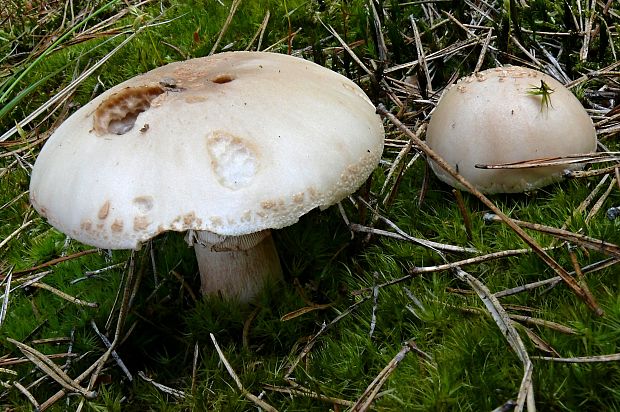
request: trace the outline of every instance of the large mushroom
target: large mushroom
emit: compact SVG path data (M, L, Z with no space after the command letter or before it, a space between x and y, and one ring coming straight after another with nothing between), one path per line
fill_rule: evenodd
M343 76L304 59L274 53L254 52L230 52L166 65L119 84L94 99L68 118L53 134L40 152L32 172L30 188L31 204L57 229L86 244L108 249L138 249L142 243L166 231L188 231L188 238L195 248L202 280L201 292L244 301L250 301L268 281L281 277L281 269L270 231L293 224L303 215L316 207L325 208L339 201L354 191L366 180L378 163L383 149L383 125L372 103L357 85Z
M579 165L527 168L516 170L484 169L476 166L518 162L535 159L588 153L596 150L596 133L590 118L576 97L565 87L555 79L541 72L524 67L508 66L483 71L461 79L444 92L431 116L427 131L427 144L480 191L486 193L509 193L529 191L561 179L564 169L583 167ZM441 180L455 187L461 187L454 178L432 161L431 168Z

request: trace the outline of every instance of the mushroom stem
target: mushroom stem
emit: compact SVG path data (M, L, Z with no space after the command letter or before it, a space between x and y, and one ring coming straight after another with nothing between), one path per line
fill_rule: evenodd
M201 291L203 295L213 295L246 303L251 302L262 290L267 283L274 283L282 279L282 271L273 239L270 230L265 230L260 232L239 236L224 236L205 231L195 231L194 247L199 267L201 278Z

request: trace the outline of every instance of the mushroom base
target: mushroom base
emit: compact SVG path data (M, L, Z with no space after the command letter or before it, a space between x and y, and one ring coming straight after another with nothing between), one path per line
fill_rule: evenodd
M216 296L245 303L251 302L263 289L266 284L276 282L282 279L282 270L270 230L241 236L223 236L204 231L195 232L195 241L193 242L201 277L201 294L209 296Z

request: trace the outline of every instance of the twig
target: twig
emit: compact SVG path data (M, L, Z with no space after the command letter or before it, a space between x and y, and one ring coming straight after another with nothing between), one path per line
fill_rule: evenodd
M50 338L46 338L31 340L30 343L31 345L52 344L58 344L67 342L71 341L69 337L54 337Z
M459 189L453 189L452 192L456 200L457 205L462 217L466 232L468 240L472 241L473 237L472 224L470 215L469 211L468 211L461 193Z
M545 341L539 336L531 329L522 324L517 322L513 322L513 325L524 331L530 340L535 346L539 350L552 354L553 356L560 357L559 353L549 344Z
M10 206L20 200L21 198L29 193L29 190L26 190L15 197L1 206L0 207L0 211ZM0 179L2 177L1 173L0 175Z
M475 38L471 38L466 40L454 43L441 50L432 53L426 56L427 62L433 60L444 58L452 54L454 54L463 49L475 46L479 43L479 39ZM417 59L413 61L396 65L386 69L385 72L387 74L396 71L409 68L414 67L420 63Z
M251 393L244 388L239 378L227 360L225 356L219 346L214 335L210 332L210 337L215 347L220 359L224 365L232 379L234 380L237 387L242 394L249 400L254 403L259 407L267 411L272 412L277 412L277 409L267 403L261 399Z
M319 331L308 340L308 341L297 357L292 361L284 376L284 380L289 380L291 375L299 363L310 351L319 338L323 333L342 319L352 312L369 299L369 297L363 297L358 301L350 306L331 321L329 324L323 323Z
M477 249L473 248L460 247L451 245L446 245L430 241L423 239L416 238L408 234L401 229L394 223L392 221L376 212L362 197L358 197L359 201L365 204L365 206L372 210L376 215L379 219L385 223L393 229L400 235L410 241L433 250L438 253L441 250L459 252L479 253Z
M369 333L369 337L373 338L372 337L376 326L377 319L376 312L378 304L379 287L376 284L378 277L378 272L373 272L373 281L375 284L373 287L373 302L370 327Z
M408 270L410 275L413 275L425 273L429 273L451 269L452 269L458 266L465 266L484 262L497 259L517 256L532 253L532 249L515 249L511 250L505 250L491 253L457 261L434 266L414 267Z
M605 181L609 179L609 175L605 175L597 184L586 197L563 223L560 229L567 229L572 220L573 219L580 214L583 214L592 203L600 191L603 187ZM549 245L554 246L557 242L558 238L554 238Z
M614 70L620 66L620 61L616 61L602 69L596 70L591 71L583 75L569 83L564 86L570 89L575 87L581 84L591 78L597 77L606 72Z
M241 0L233 0L230 7L229 13L224 23L221 28L217 38L211 50L208 55L213 55L216 51L218 47L220 42L227 30L237 10L237 9L241 2Z
M524 169L578 164L592 164L608 162L615 162L620 161L620 152L597 152L595 153L590 153L569 155L556 157L550 157L531 159L516 162L512 162L497 164L476 164L475 167L482 169Z
M494 295L499 298L512 295L552 284L556 284L562 281L561 277L557 276L548 279L523 285L497 292ZM582 273L588 273L604 269L620 262L620 259L609 258L604 260L582 268Z
M351 236L350 239L353 240L355 235L353 230L351 229L351 225L350 221L342 204L342 202L338 202L337 205L340 214L344 222L349 228Z
M281 387L270 385L264 385L265 389L281 393L291 394L292 395L299 395L311 398L320 400L326 402L348 407L352 407L355 403L347 400L346 400L323 395L306 388L300 386L296 386L296 388L289 388Z
M5 338L10 342L17 346L31 362L53 379L67 390L82 394L87 399L93 399L96 395L95 391L88 390L80 386L78 381L72 379L60 368L45 355L38 351L18 341L11 338Z
M418 60L418 61L423 70L425 74L426 80L426 92L427 96L433 95L432 81L429 70L427 62L419 32L413 15L411 15L410 18L411 25L413 29L414 38Z
M515 250L507 250L474 257L453 262L433 266L417 267L413 267L408 270L408 274L399 278L393 279L376 286L380 288L404 282L417 275L452 269L453 269L459 266L464 266L488 261L503 258L521 255L523 254L532 253L532 249L517 249ZM362 289L356 293L369 290L369 289Z
M53 259L43 264L26 269L19 270L12 273L17 277L21 275L27 274L47 267L52 266L65 261L70 260L77 258L94 253L98 252L100 250L95 248L96 249L91 249L74 253L74 254Z
M25 363L30 362L28 358L6 358L2 357L4 358L0 358L0 367L7 366L16 365L20 365ZM51 354L46 356L50 359L75 358L78 354L71 353L60 353L56 354Z
M323 25L338 41L341 45L358 65L359 65L362 70L364 70L371 79L376 80L373 72L366 66L346 43L338 34L335 29L331 26L326 25L319 19Z
M29 220L21 225L20 227L15 230L4 239L0 242L0 249L6 245L9 241L18 235L26 228L31 225L34 221L35 220Z
M250 345L249 340L250 328L254 319L255 319L261 309L260 307L256 307L250 314L244 322L242 334L242 344L244 349L249 350Z
M396 190L401 177L405 170L404 162L407 156L413 147L413 143L410 139L405 146L400 151L392 163L380 192L380 196L384 194L390 181L394 178L394 182L390 191L383 199L383 204L386 205L390 202ZM416 135L421 136L426 129L426 122L416 130ZM417 153L416 157L420 155Z
M13 381L13 383L14 387L20 391L28 400L33 406L35 411L39 410L40 406L38 402L27 388L17 381Z
M559 239L569 241L589 249L601 252L616 258L620 258L620 246L598 239L566 230L540 224L523 221L515 219L511 219L509 220L520 227L521 227L533 230L550 235ZM485 222L498 221L500 218L492 214L488 213L484 215Z
M354 223L350 224L350 229L355 232L371 233L377 235L408 241L435 250L441 250L446 252L469 253L479 253L477 249L446 244L436 242L425 239L413 237L403 232L399 233L369 227Z
M7 312L9 300L9 295L11 290L11 286L12 274L13 267L11 267L8 272L8 274L4 276L5 288L4 296L2 301L2 305L0 309L0 329L1 329Z
M84 272L85 276L71 280L69 283L71 284L75 284L82 281L96 276L104 272L124 266L127 263L123 262L122 262L115 264L111 265L98 269Z
M18 161L19 160L14 160L13 162L6 166L1 169L0 170L0 179L2 179L5 175L9 173L9 172L13 167L17 165ZM5 205L0 206L0 210L1 210L6 207L6 203ZM11 200L13 201L6 202L9 203L14 201L21 196L20 194L16 199Z
M186 282L182 275L177 272L177 271L173 269L170 272L181 284L183 288L188 294L194 303L198 302L198 299L196 295L189 284Z
M373 22L375 34L376 42L376 47L378 54L378 58L380 66L380 76L384 75L383 74L384 65L387 60L388 53L385 41L380 17L375 4L380 5L376 0L370 0L369 3L373 18Z
M575 246L571 244L567 244L568 254L576 276L577 280L586 293L591 294L585 276L582 271L576 254L574 250Z
M260 49L262 42L263 36L264 34L269 21L270 16L270 12L271 11L267 10L262 22L257 31L244 50L247 51L251 49L252 45L258 36L258 43L256 49L256 51L260 51Z
M199 348L198 342L196 342L194 346L193 360L192 365L192 378L191 391L192 395L196 395L195 394L197 383L197 370L198 366Z
M586 225L589 224L592 219L600 210L605 202L612 192L616 185L619 181L617 177L614 177L610 182L607 189L595 203L586 217L585 220Z
M15 126L0 136L0 142L4 141L15 134L19 128L22 128L28 124L46 110L52 106L57 102L69 96L75 89L81 83L95 71L99 68L110 58L115 54L139 33L146 26L145 25L129 36L120 44L98 61L91 67L82 73L82 74L45 103L26 117ZM119 36L127 33L122 33L117 36Z
M484 42L476 65L473 72L475 73L479 72L484 62L484 59L491 40L492 39L493 29L489 28L487 35Z
M615 354L594 356L566 358L548 357L533 356L532 359L564 363L592 363L605 362L620 361L620 353Z
M511 399L507 401L502 405L492 410L491 412L512 412L514 409L516 405L515 401Z
M111 353L111 355L114 359L118 365L125 374L130 382L134 380L132 375L118 354L114 349ZM106 347L106 348L110 348L111 344L108 338L103 334L99 330L94 320L91 320L91 325L96 333L100 338Z
M158 272L157 269L155 253L152 242L148 242L149 250L149 254L151 262L154 284L154 288L158 288L159 286Z
M91 381L89 387L93 385L101 369L108 359L112 351L114 350L120 339L120 331L124 324L125 317L129 308L129 301L131 293L131 289L135 286L134 281L134 259L132 254L130 262L121 305L118 316L114 338L107 351L102 354L99 359L73 380L78 384L89 376L91 376ZM51 406L66 394L66 390L60 390L41 405L40 411L42 412Z
M533 395L532 373L533 367L525 346L522 341L512 322L497 298L494 297L489 290L483 283L473 276L459 268L455 268L455 273L458 278L466 282L474 289L493 318L500 330L507 340L512 349L514 350L522 362L524 369L524 374L518 396L515 410L521 411L527 401L529 409Z
M509 38L525 55L529 58L536 67L541 68L544 66L532 53L522 45L516 37L511 34L509 34Z
M39 282L34 282L30 285L32 286L49 291L54 294L68 301L78 305L96 308L100 305L95 302L90 302L79 299L68 294L62 291L47 284Z
M71 331L69 340L69 344L67 350L67 354L69 355L73 355L73 348L75 341L75 328L72 328ZM68 371L71 366L72 362L72 356L67 356L65 363L62 369L66 372L67 371Z
M284 322L288 321L308 313L318 310L323 310L328 308L333 307L333 303L322 304L310 303L309 305L296 309L285 314L281 316L280 320Z
M139 371L138 376L147 382L151 383L155 387L163 392L178 398L184 399L186 396L184 392L164 385L156 382L152 379L146 376L143 371Z
M579 334L576 330L558 323L538 318L532 318L534 317L507 313L507 317L511 320L513 325L524 326L517 322L521 322L530 325L545 327L558 332L566 334ZM470 307L462 307L453 305L440 301L435 301L435 302L451 308L457 309L466 313L481 315L489 315L489 313L481 309Z
M417 349L414 340L408 341L394 357L373 380L351 408L350 412L362 412L368 410L371 404L375 399L379 391L389 377L394 371L398 365L413 348Z
M590 42L592 34L592 29L593 21L596 15L596 10L595 12L596 4L596 0L591 0L591 3L588 20L585 22L585 26L583 29L584 34L584 38L582 47L580 51L580 60L583 62L587 61L588 54Z
M540 326L548 328L562 333L569 334L579 334L576 330L558 323L542 319L535 318L528 316L519 315L513 314L509 314L510 319L532 325Z

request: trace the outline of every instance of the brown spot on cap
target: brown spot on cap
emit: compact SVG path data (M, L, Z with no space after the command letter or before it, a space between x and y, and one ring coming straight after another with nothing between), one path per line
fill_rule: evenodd
M242 222L247 222L251 221L251 211L249 210L247 210L241 215L240 220Z
M134 218L134 222L133 227L134 231L142 231L147 229L150 224L150 222L146 216L137 216Z
M184 100L188 103L190 104L195 103L200 103L206 101L207 99L206 97L193 95L187 95Z
M298 204L303 203L305 194L303 193L305 192L300 192L298 193L293 195L293 201Z
M275 207L276 205L276 203L274 201L270 200L269 201L265 201L261 202L261 207L264 209L271 209Z
M91 231L92 229L92 221L88 219L86 219L82 221L80 225L80 228L85 231Z
M233 75L229 74L220 74L216 76L211 80L214 83L219 84L223 84L228 83L234 80L234 79Z
M313 187L309 187L308 189L308 193L311 199L315 200L318 196L318 191Z
M197 220L195 213L195 212L192 211L183 216L183 221L186 226L188 226L190 225Z
M122 220L118 219L117 219L112 223L111 228L112 232L117 233L118 233L122 232L123 228L124 225Z
M99 211L98 214L98 218L102 220L106 219L109 213L110 207L110 202L108 199L102 206Z

